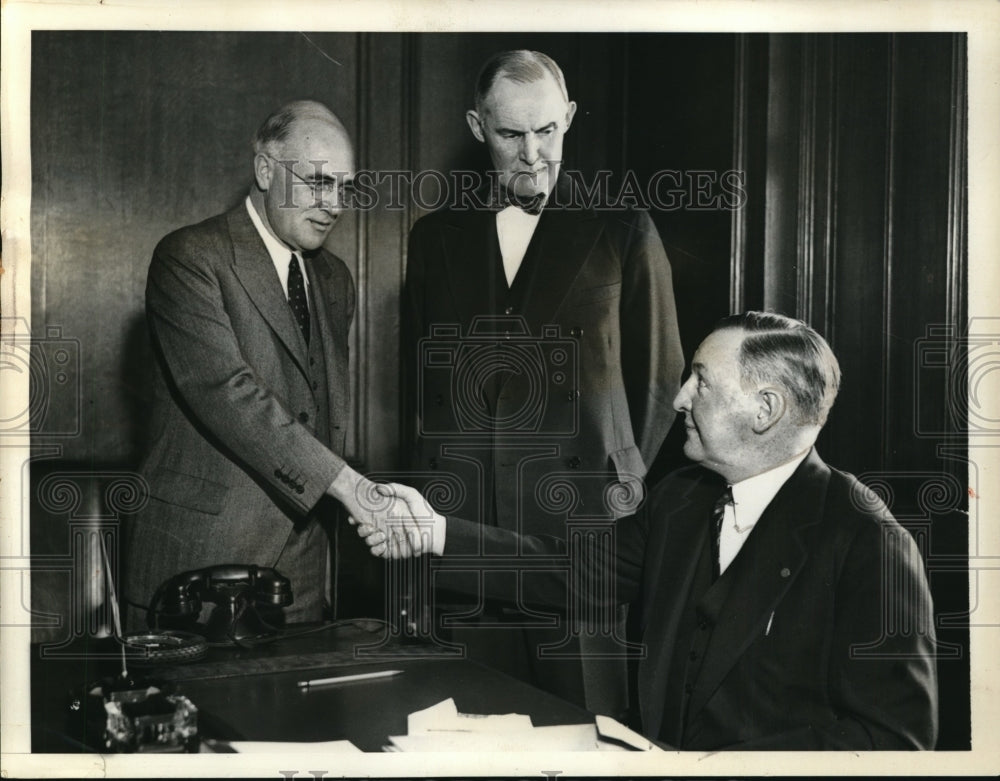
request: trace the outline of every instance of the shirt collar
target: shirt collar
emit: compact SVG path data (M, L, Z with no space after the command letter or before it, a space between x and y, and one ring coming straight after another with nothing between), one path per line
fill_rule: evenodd
M249 196L245 202L250 218L262 239L273 262L276 266L282 265L287 267L291 254L300 255L282 243L266 228Z
M811 450L807 449L791 460L767 471L731 485L738 526L743 529L756 523L767 507L784 484L788 480Z

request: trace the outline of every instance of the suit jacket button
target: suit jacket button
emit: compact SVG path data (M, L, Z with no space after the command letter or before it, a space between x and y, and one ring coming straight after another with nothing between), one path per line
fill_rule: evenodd
M318 381L313 381L312 384L312 389L314 390L318 390Z
M568 466L572 469L578 469L581 464L581 460L578 456L574 456L568 460Z
M570 335L573 337L578 338L582 337L583 333L583 328L578 326L571 327Z
M296 493L300 495L304 493L304 488L302 485L298 485L295 489Z
M316 362L316 360L314 357L310 357L309 360L310 367L311 366L315 366Z
M573 401L580 397L581 393L578 389L574 391L570 391L567 395L567 401Z
M708 622L704 620L700 620L698 624L698 628L703 631L706 631L708 628Z
M275 469L274 474L275 478L282 479L283 475L280 469Z
M302 423L307 423L309 419L308 413L304 412L300 412L298 416L298 420Z

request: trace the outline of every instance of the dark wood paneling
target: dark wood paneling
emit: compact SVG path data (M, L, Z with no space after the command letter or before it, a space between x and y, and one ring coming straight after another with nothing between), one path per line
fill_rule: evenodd
M687 361L716 320L729 312L731 210L717 202L707 207L699 204L693 181L702 171L716 182L710 193L720 195L719 179L733 169L734 77L736 62L736 35L634 35L629 41L629 91L625 162L615 181L626 171L633 171L638 182L647 184L661 171L677 171L677 196L674 208L659 208L652 202L651 213L671 262L682 344Z
M830 461L855 473L881 468L883 402L885 390L883 373L885 329L883 319L889 292L886 279L890 164L890 39L886 35L864 35L837 39L835 73L835 175L837 184L831 254L833 279L828 339L841 361L844 376L838 401L821 442Z
M767 118L768 128L766 145L764 253L763 276L764 309L793 314L798 311L799 290L797 282L801 269L799 224L803 217L800 184L808 174L808 140L801 132L802 119L808 115L804 108L805 37L798 35L775 35L770 38L767 103Z
M154 245L167 232L221 212L238 202L251 183L251 136L265 116L278 105L295 98L315 97L338 111L352 135L356 130L356 36L348 34L261 33L35 32L32 39L32 275L34 327L59 326L64 337L81 341L82 430L79 437L62 441L65 457L77 461L134 462L138 455L148 394L146 379L150 362L143 313L144 280ZM329 247L353 265L357 243L357 225L346 219L332 236Z
M769 36L766 142L766 193L763 264L752 262L753 244L745 239L758 217L749 213L734 234L734 299L755 306L747 291L759 284L765 307L806 319L827 336L839 358L844 378L840 396L817 446L830 463L855 473L882 494L895 516L914 534L925 558L938 615L951 617L938 623L941 730L939 748L969 748L969 706L968 627L963 625L969 602L966 574L949 572L944 557L963 557L968 544L964 422L952 412L964 405L961 361L954 360L965 324L966 234L965 46L963 36L943 34ZM737 125L738 148L746 156L750 141L738 142L745 120ZM759 91L746 99L748 104L765 102Z

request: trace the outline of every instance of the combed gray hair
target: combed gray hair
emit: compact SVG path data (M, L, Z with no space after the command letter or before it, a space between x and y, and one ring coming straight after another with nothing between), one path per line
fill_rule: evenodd
M553 78L559 87L563 97L568 103L569 99L564 75L556 62L549 56L540 52L522 49L500 52L489 58L481 69L476 82L474 97L474 104L476 111L481 113L486 96L499 78L505 78L518 83L530 83L538 81L549 75Z
M797 413L793 421L801 425L824 425L840 387L841 373L838 361L825 339L806 323L780 314L756 311L727 316L718 322L713 330L739 329L744 333L739 355L741 379L745 384L776 383L788 391L794 402Z

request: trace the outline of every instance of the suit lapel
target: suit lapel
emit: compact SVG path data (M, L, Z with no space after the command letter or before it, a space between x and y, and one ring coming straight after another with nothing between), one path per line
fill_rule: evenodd
M576 277L589 256L601 233L602 223L592 209L560 206L569 203L571 196L569 181L564 175L559 177L556 196L542 212L538 225L526 252L525 263L530 259L535 269L529 291L525 300L523 313L531 333L539 335L541 326L553 322L556 313L568 294Z
M705 595L699 606L704 614L715 621L715 628L689 705L688 719L693 718L712 696L726 675L754 640L765 632L772 613L778 611L781 600L807 563L810 533L821 520L829 474L829 470L813 449L765 510L746 543L728 569Z
M337 397L336 408L330 410L330 419L331 423L338 418L339 410L346 405L346 399L339 399L340 390L343 386L342 378L347 374L347 367L339 365L339 358L335 347L339 344L346 344L348 335L341 332L341 318L325 314L337 312L339 293L333 283L333 274L328 257L322 251L309 258L305 264L310 283L313 304L312 323L318 327L324 357L327 389L329 395Z
M643 641L647 648L655 650L648 661L640 666L639 694L642 722L645 734L660 735L668 678L674 641L698 564L698 554L708 542L710 508L725 485L707 471L687 492L675 500L667 517L650 519L652 524L662 524L663 532L647 552L644 577L651 587L644 598L648 613L643 633Z
M278 336L302 371L306 373L306 344L289 307L273 264L264 244L246 211L246 206L242 204L227 215L234 254L234 272L262 317Z
M493 295L492 284L500 284L503 280L491 280L499 255L494 212L489 210L473 210L459 213L460 218L453 222L444 236L443 259L452 293L455 309L459 315L461 324L466 331L474 316L490 313L493 309Z

